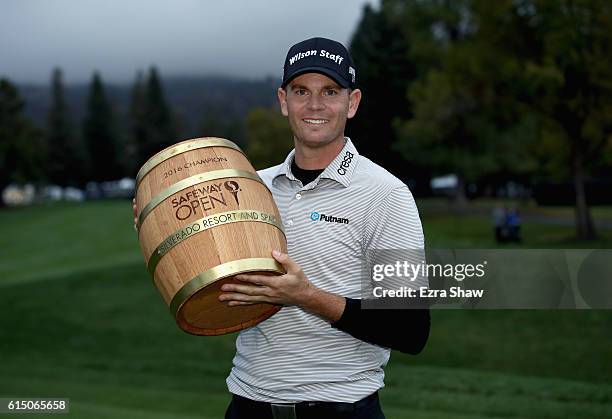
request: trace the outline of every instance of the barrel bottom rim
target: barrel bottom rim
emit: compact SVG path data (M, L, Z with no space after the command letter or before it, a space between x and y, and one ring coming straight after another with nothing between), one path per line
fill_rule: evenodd
M231 326L216 329L196 327L185 321L180 321L180 309L177 318L177 324L181 329L187 333L198 336L218 336L235 332L254 326L262 322L278 312L283 307L270 304L262 303L262 305L268 305L270 308L258 316L247 321L241 322Z
M185 303L194 295L204 288L218 281L241 273L252 272L269 272L281 275L285 273L284 267L272 258L246 258L228 262L221 264L202 272L184 284L173 297L169 305L170 310L180 328L188 333L200 335L217 335L229 333L252 326L268 318L280 310L280 306L268 304L270 308L255 318L229 327L217 329L208 329L195 327L182 318L180 314Z

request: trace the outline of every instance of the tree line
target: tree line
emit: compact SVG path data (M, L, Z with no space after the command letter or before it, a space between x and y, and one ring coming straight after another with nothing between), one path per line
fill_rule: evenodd
M42 181L62 186L83 186L90 181L104 181L120 179L125 176L133 176L138 167L154 153L177 141L175 122L170 108L165 98L157 70L153 66L145 78L140 72L132 88L127 130L120 126L116 112L108 97L101 75L95 71L91 79L84 117L80 124L72 119L72 113L67 103L61 69L54 69L51 79L51 101L44 128L38 127L23 115L25 104L15 85L6 79L0 79L0 169L2 173L0 189L12 182L20 183Z
M154 67L145 74L139 72L130 87L116 86L106 87L99 73L94 73L86 89L73 85L66 88L60 68L53 71L49 90L37 87L25 89L26 95L34 106L28 109L15 84L6 79L0 80L0 191L9 183L35 183L82 187L91 181L115 180L125 176L133 178L141 165L156 152L183 139L205 136L216 136L231 139L245 149L256 167L263 168L284 157L291 148L292 138L288 124L275 107L276 85L272 79L249 81L219 78L175 78L165 82L171 89L166 93L158 72Z

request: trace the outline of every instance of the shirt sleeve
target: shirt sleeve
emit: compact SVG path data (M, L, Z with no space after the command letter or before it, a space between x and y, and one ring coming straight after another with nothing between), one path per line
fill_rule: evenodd
M397 307L398 302L396 297L386 297L376 301L378 308L364 308L361 299L346 298L345 310L339 320L330 325L366 342L413 354L420 353L428 340L430 328L430 310L424 303L414 298L400 302L405 308L386 308ZM382 201L373 212L364 232L363 247L365 262L369 272L375 266L394 264L400 258L404 261L415 264L424 264L424 241L422 227L417 208L411 193L407 187L403 186L392 190ZM404 277L384 278L379 284L372 280L370 285L393 289L403 286L416 288L428 286L427 277L422 275L411 279ZM411 304L411 308L406 308L405 304Z

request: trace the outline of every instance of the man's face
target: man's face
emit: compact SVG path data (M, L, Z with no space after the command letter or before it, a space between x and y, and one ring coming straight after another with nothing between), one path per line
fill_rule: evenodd
M337 141L342 141L344 137L344 131L347 119L352 118L356 113L362 93L357 89L349 93L348 89L343 88L330 78L318 73L307 73L297 77L290 82L285 89L279 88L278 93L282 114L288 117L296 141L310 148L318 148Z

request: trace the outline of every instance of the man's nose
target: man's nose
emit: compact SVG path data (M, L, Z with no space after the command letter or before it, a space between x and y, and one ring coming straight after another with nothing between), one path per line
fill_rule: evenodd
M319 95L311 95L310 100L308 105L311 110L321 110L325 108L325 105L322 99Z

